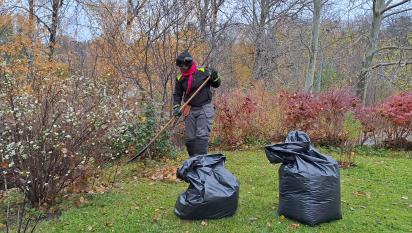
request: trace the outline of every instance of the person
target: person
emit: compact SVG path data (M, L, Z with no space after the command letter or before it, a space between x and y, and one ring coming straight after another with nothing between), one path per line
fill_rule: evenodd
M184 51L177 56L176 60L176 64L180 69L180 73L177 78L175 85L173 96L173 112L175 116L180 116L183 114L185 118L185 126L184 135L186 148L190 157L207 154L214 114L214 107L212 101L212 96L211 87L216 88L220 87L221 81L216 70L211 68L205 68L197 67L196 64L191 55L188 51ZM210 75L211 77L208 83L198 92L184 109L180 111L182 99L185 103L191 96L205 81Z

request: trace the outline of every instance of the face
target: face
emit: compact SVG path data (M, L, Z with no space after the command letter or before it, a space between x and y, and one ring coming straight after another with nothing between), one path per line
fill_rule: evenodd
M187 64L183 64L182 66L179 66L181 72L185 72L186 71L190 68Z

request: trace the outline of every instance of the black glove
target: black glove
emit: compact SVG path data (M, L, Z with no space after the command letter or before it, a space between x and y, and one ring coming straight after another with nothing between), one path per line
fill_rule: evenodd
M211 77L212 81L217 81L219 79L217 71L215 69L211 68L210 70L211 74Z
M215 69L211 68L209 69L210 75L210 79L211 77L210 82L211 86L215 88L219 87L221 83L220 77L218 75L217 71Z
M174 105L173 108L173 115L177 117L180 117L182 115L182 111L180 110L181 106L178 104L176 105Z

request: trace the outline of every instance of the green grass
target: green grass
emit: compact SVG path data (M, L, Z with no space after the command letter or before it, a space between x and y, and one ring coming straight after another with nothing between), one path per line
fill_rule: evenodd
M357 167L349 169L341 170L342 204L343 219L313 227L306 226L301 224L297 229L293 229L291 225L295 222L279 217L276 213L278 201L278 165L270 165L266 159L264 154L262 150L256 151L228 152L224 154L228 156L226 167L237 176L240 182L240 194L239 207L236 215L229 218L204 222L200 221L183 221L174 215L174 205L178 194L186 189L187 184L181 183L154 182L146 179L130 180L120 183L118 188L109 193L102 194L89 197L89 203L81 207L67 210L58 218L41 223L38 229L41 232L195 232L323 232L412 232L412 162L410 154L400 153L393 157L389 156L361 156L357 158ZM142 165L129 165L123 169L122 179L140 171L134 167Z

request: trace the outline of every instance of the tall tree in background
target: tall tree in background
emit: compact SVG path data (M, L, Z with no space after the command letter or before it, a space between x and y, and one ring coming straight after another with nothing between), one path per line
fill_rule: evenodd
M316 65L318 50L318 46L320 27L322 4L323 6L323 0L313 0L313 9L310 10L313 12L312 28L311 45L310 44L309 58L307 75L305 81L305 92L312 93L313 88L314 80Z
M144 6L148 0L136 1L135 4L133 0L127 0L127 11L126 30L126 41L129 42L131 41L131 36L132 26L134 19L134 18L138 16L139 12Z
M387 48L378 48L379 40L379 36L383 19L407 11L412 10L411 0L403 0L395 3L391 0L373 0L372 11L372 18L367 47L361 66L361 70L358 77L357 90L357 94L362 100L363 105L366 105L367 91L367 86L369 79L371 69L376 68L376 65L372 66L373 59L376 54L380 51ZM406 8L401 7L406 5ZM390 65L389 63L384 65ZM384 64L378 65L380 66Z
M273 59L269 48L274 46L273 41L274 32L277 22L288 17L293 17L301 11L306 3L305 1L297 0L289 0L285 1L279 0L244 0L242 7L242 12L248 24L254 45L255 49L254 68L254 76L259 79L267 78L270 76L271 62ZM268 39L272 37L272 40Z
M57 33L57 29L59 24L60 17L59 15L63 4L63 0L51 0L51 14L52 12L51 19L51 23L49 28L48 26L49 34L49 58L52 59L55 51Z

